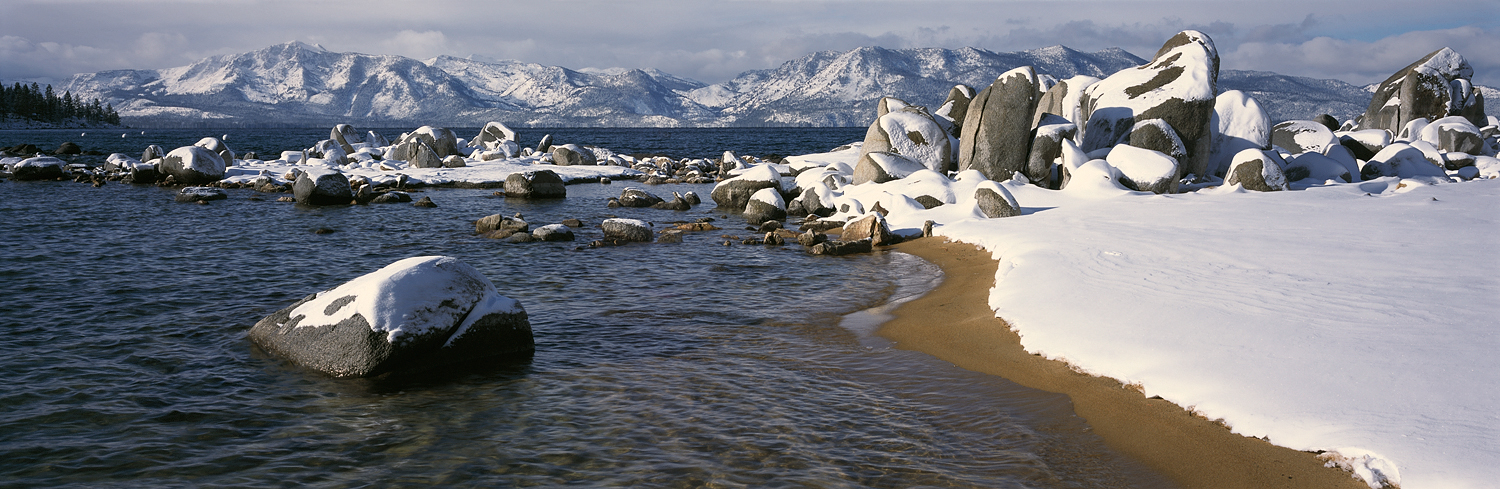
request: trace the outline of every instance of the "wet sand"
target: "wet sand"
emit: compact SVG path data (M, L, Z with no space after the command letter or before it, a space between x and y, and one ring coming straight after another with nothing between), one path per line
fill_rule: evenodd
M988 296L999 263L973 245L947 242L944 238L924 238L900 244L895 249L921 257L943 268L944 282L924 296L901 305L877 333L896 342L896 347L927 353L965 369L1000 376L1029 387L1071 396L1076 413L1084 418L1111 448L1134 458L1187 488L1368 488L1343 470L1326 468L1313 454L1276 446L1256 438L1242 436L1167 401L1146 398L1142 393L1111 379L1077 373L1064 363L1025 353L1015 332L988 307Z

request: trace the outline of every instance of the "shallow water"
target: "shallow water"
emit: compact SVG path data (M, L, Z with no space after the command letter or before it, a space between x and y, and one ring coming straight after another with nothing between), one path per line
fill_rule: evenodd
M0 480L17 486L380 485L549 486L568 484L664 487L753 486L1165 487L1167 481L1106 448L1073 413L1068 397L1027 389L1000 378L965 371L920 353L893 349L871 334L881 305L928 289L941 273L923 260L896 252L843 258L807 255L800 247L724 246L725 236L750 237L739 218L715 214L710 203L686 212L603 207L626 185L570 185L567 200L525 202L493 197L488 190L436 189L423 192L441 207L426 210L407 204L306 208L241 189L210 205L175 204L170 190L141 186L8 181L0 184L1 247L0 366L10 388L0 391ZM456 255L485 273L503 294L521 301L530 315L538 346L533 357L380 380L333 379L293 367L254 348L244 334L256 320L299 299L411 255ZM577 249L602 235L597 223L615 214L664 224L713 216L724 230L688 234L683 243ZM488 214L520 212L534 227L576 217L586 222L575 243L510 244L474 236L472 221ZM665 185L647 188L657 194L691 190L706 196L712 185Z

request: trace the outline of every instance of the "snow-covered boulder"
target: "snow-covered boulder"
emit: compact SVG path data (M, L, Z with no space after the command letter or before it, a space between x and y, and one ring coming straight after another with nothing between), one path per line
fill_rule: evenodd
M475 147L484 148L495 146L502 141L509 141L514 142L518 141L516 132L503 124L499 122L488 122L475 137L471 140L470 145Z
M856 185L866 183L882 183L903 178L916 171L930 168L921 163L908 158L903 155L887 152L873 152L862 155L856 164L852 178L852 183Z
M1178 163L1174 158L1158 151L1126 145L1115 146L1105 160L1119 171L1120 182L1126 187L1134 190L1151 192L1160 194L1177 192L1179 181Z
M991 180L1008 180L1015 173L1026 169L1032 135L1031 124L1039 96L1037 75L1032 67L1024 66L1003 73L988 87L982 90L969 105L961 132L958 162L958 171L975 169Z
M1293 155L1309 152L1322 153L1327 146L1340 144L1340 139L1324 125L1315 121L1307 120L1289 120L1277 124L1272 128L1270 141L1272 145L1280 147Z
M953 127L949 134L956 138L960 137L962 128L968 108L976 94L974 88L961 84L952 87L944 103L933 115L946 117L953 122Z
M1402 143L1392 143L1360 167L1361 178L1365 180L1387 176L1403 178L1431 177L1446 178L1446 174L1442 166L1433 163L1422 150L1410 144Z
M519 172L508 175L503 183L506 198L566 198L566 187L560 176L551 170L542 169Z
M1255 99L1238 90L1229 90L1219 94L1216 98L1210 125L1212 137L1209 162L1206 175L1223 176L1227 170L1233 156L1246 149L1270 149L1270 140L1271 126L1269 115Z
M1134 147L1153 150L1171 157L1178 162L1183 161L1186 157L1186 149L1185 144L1170 125L1162 119L1147 119L1138 121L1131 129L1129 136L1129 145Z
M1284 164L1278 152L1253 149L1246 149L1235 156L1225 178L1225 185L1233 185L1237 184L1248 190L1263 191L1279 191L1288 189L1287 179L1283 171Z
M364 139L354 127L348 124L338 124L331 129L330 136L330 140L338 144L340 148L347 154L355 153L356 151L352 144L364 143Z
M323 168L311 168L298 176L293 185L293 194L297 203L305 205L349 205L353 199L353 193L347 176L335 170Z
M650 207L659 203L664 202L664 199L648 191L635 187L625 187L618 199L622 207Z
M779 221L787 217L786 203L780 193L775 188L765 188L754 193L748 201L742 216L750 225L759 225L767 221Z
M1034 113L1032 125L1036 127L1040 126L1044 114L1056 115L1076 124L1079 122L1080 101L1087 87L1099 81L1099 78L1085 75L1078 75L1058 82L1050 88L1039 98L1037 107Z
M184 146L173 150L160 159L158 171L164 174L171 176L180 184L193 185L210 183L224 178L226 171L225 163L220 155L201 146Z
M450 129L430 126L422 126L410 133L406 134L398 140L397 145L404 145L419 141L426 143L434 152L439 159L460 153L457 146L457 137Z
M880 116L872 124L867 132L865 141L861 148L861 156L874 152L888 152L901 155L937 171L947 171L953 165L949 134L924 107L907 105Z
M1357 159L1368 160L1393 142L1393 137L1390 131L1383 129L1367 129L1343 133L1339 136L1341 144L1350 150Z
M1360 129L1384 129L1399 135L1411 120L1421 118L1435 120L1450 116L1463 116L1476 126L1484 126L1487 122L1478 87L1472 85L1473 68L1463 57L1451 49L1445 47L1427 55L1392 75L1379 85L1359 123Z
M1205 34L1191 29L1176 34L1163 45L1149 63L1133 68L1124 69L1088 87L1082 101L1080 115L1087 121L1080 129L1081 148L1087 153L1120 142L1138 120L1161 119L1172 127L1186 147L1186 158L1178 163L1179 178L1192 174L1201 177L1206 174L1211 143L1210 124L1215 104L1219 58L1212 40Z
M228 198L228 194L223 189L212 187L185 187L179 191L174 200L177 202L206 202L216 200L223 200Z
M1433 121L1422 129L1418 135L1418 139L1429 143L1443 151L1473 154L1477 154L1484 147L1484 139L1479 128L1467 119L1461 116L1451 116Z
M312 295L259 321L250 329L249 338L263 349L294 363L338 377L369 377L397 371L417 370L486 357L519 354L535 349L528 315L518 302L500 295L489 280L477 270L453 257L425 256L404 259L326 291Z
M1002 185L989 180L980 182L974 189L974 198L978 209L985 217L992 218L1014 217L1022 215L1022 210L1014 196Z
M66 175L64 171L67 164L64 160L49 156L39 156L25 159L11 165L12 178L16 180L48 180L62 178Z
M236 154L224 143L220 139L211 137L204 137L193 145L207 149L219 155L226 166L232 166L235 164Z
M804 188L803 192L796 198L792 202L788 203L787 210L788 215L797 216L804 216L815 215L821 217L827 217L833 214L835 210L832 205L834 199L833 190L827 183L817 182Z
M143 151L140 161L145 162L149 162L163 157L166 155L166 151L158 145L148 145Z
M1077 126L1061 116L1049 113L1040 113L1041 118L1034 130L1025 174L1030 181L1045 188L1056 188L1052 177L1054 162L1062 155L1064 141L1070 141L1075 136Z
M463 156L455 155L451 155L442 159L441 162L442 167L447 168L460 168L468 166Z
M1331 180L1337 182L1352 182L1358 170L1352 170L1343 163L1322 153L1306 152L1292 157L1286 160L1286 166L1283 172L1287 182L1295 182L1303 180L1308 180L1314 182L1323 182ZM1331 148L1343 148L1340 146L1331 146Z
M550 242L569 241L575 241L575 236L571 228L563 224L551 224L537 228L532 232L532 236L538 241Z
M781 192L781 177L779 172L769 165L755 165L737 176L718 183L711 192L711 197L719 208L732 212L742 212L751 195L763 188L774 188Z
M642 220L621 218L609 218L600 223L605 239L620 242L652 242L653 234L650 224Z
M593 166L597 164L597 160L595 155L592 151L574 144L565 144L552 146L552 159L554 164L561 166L576 166L580 165Z

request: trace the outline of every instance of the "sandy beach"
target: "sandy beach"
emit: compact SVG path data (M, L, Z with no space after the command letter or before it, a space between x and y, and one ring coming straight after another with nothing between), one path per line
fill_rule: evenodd
M878 334L896 342L896 347L924 352L969 370L1000 376L1033 388L1070 395L1077 414L1085 418L1110 447L1139 460L1188 488L1363 488L1368 487L1340 469L1326 468L1316 455L1276 446L1259 439L1234 434L1221 425L1166 401L1146 398L1141 392L1115 380L1075 372L1067 364L1025 353L1019 338L1002 319L997 318L987 304L988 290L993 286L998 263L986 252L970 244L947 242L942 238L926 238L901 243L895 249L921 257L940 266L946 277L936 289L897 308Z

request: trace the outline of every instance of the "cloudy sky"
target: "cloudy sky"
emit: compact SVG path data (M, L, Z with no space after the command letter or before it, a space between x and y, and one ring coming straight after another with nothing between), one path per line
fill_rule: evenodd
M1358 84L1376 82L1433 50L1449 45L1467 58L1476 69L1475 83L1500 87L1500 3L1495 0L1406 1L1062 1L812 0L478 1L160 0L0 0L0 80L62 81L74 73L181 66L204 57L250 51L293 40L317 43L332 51L400 55L422 59L441 54L518 60L574 68L603 67L654 68L713 84L748 70L769 68L811 52L877 45L889 48L972 46L995 51L1018 51L1060 44L1088 52L1118 46L1147 59L1173 33L1188 28L1205 31L1216 41L1224 69L1270 70L1286 74L1340 79Z

